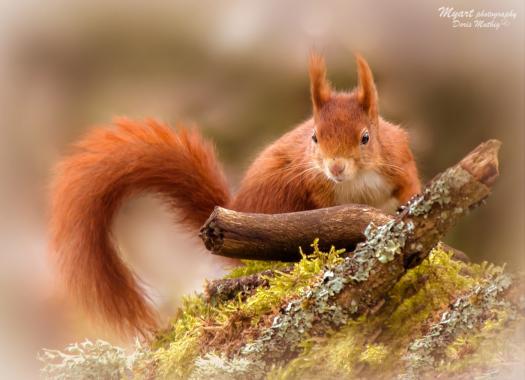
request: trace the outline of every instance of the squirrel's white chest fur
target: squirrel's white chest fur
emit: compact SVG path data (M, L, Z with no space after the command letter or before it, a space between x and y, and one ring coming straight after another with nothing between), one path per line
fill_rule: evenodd
M334 186L334 204L339 205L353 203L362 204L366 204L380 209L388 213L394 213L399 206L398 200L392 196L393 186L380 174L372 170L368 170L361 173L351 180L339 183Z

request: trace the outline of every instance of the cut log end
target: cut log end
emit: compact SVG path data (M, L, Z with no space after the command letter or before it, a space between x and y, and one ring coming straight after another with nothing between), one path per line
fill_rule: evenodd
M498 153L502 144L499 140L491 139L481 144L463 159L460 163L461 167L469 172L475 179L489 187L493 185L499 174L499 168Z
M200 228L199 236L202 240L207 250L214 252L216 251L220 251L223 245L223 235L220 229L216 225L215 220L220 211L220 207L217 206L201 229Z

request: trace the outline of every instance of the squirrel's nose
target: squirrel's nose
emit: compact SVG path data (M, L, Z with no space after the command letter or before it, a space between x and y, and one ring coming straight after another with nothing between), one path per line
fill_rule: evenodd
M336 162L331 163L329 167L330 173L336 177L337 177L341 175L345 169L345 165L344 163L339 161L334 161Z

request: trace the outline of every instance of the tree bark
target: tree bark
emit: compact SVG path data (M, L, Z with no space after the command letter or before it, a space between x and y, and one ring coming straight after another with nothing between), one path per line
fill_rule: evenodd
M293 264L275 271L270 269L249 275L237 278L225 278L207 281L204 285L204 294L206 301L213 304L217 304L223 302L236 298L240 293L243 299L253 294L258 287L269 287L269 279L281 273L289 273L294 269ZM455 260L467 263L470 262L470 258L465 253L442 242L438 244L443 250L452 255L451 258ZM353 252L345 252L345 256Z

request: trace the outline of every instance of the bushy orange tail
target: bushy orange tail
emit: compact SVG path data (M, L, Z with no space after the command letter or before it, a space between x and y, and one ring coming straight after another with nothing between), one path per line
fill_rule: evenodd
M228 187L222 171L216 159L213 146L207 142L195 131L181 129L175 132L166 126L154 121L136 122L118 119L113 128L99 128L94 130L76 145L74 153L58 165L52 189L52 210L51 221L52 247L57 256L60 270L71 293L86 307L96 310L101 317L124 333L136 332L145 333L156 326L156 315L134 275L119 256L111 237L112 221L123 200L131 195L144 192L152 192L160 194L176 212L184 226L197 230L205 221L216 205L225 205L229 198Z

